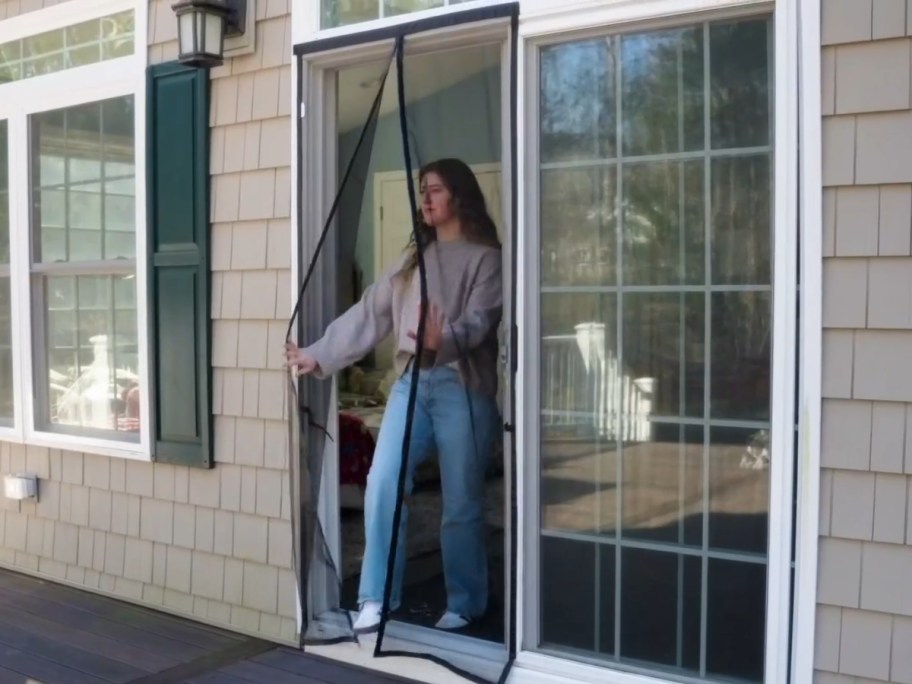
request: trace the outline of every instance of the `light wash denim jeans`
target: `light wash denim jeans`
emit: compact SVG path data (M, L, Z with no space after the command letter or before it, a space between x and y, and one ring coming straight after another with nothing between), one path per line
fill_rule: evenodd
M439 463L443 504L441 527L441 546L447 598L447 610L468 618L478 617L485 612L488 598L487 562L484 510L485 472L500 421L495 398L467 390L454 368L440 367L421 371L413 422L405 490L407 496L412 492L414 470L436 451ZM366 540L359 590L359 604L369 600L382 601L391 541L411 378L410 369L394 385L386 408L367 481L364 512ZM395 610L400 604L406 557L407 506L403 504L390 607Z

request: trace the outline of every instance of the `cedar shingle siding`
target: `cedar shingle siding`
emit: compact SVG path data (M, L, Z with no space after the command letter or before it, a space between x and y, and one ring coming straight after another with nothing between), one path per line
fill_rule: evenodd
M846 684L862 681L912 682L912 587L908 580L912 573L912 338L912 97L912 1L898 0L823 0L823 160L824 164L823 435L816 681L822 684Z

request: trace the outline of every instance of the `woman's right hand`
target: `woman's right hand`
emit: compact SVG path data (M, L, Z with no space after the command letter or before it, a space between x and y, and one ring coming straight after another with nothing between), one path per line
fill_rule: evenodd
M286 366L294 371L296 375L307 375L319 370L319 364L314 358L297 347L294 342L288 341L285 346Z

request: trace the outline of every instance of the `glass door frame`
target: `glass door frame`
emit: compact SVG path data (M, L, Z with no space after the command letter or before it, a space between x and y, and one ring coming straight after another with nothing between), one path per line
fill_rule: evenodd
M799 372L796 354L798 274L798 49L798 17L796 3L746 0L681 0L671 3L660 0L641 0L635 3L609 3L576 12L539 12L526 21L521 13L519 49L519 88L520 132L518 192L520 197L518 250L520 254L518 276L519 371L517 375L517 440L520 499L518 629L516 668L542 677L531 681L551 681L547 676L570 677L573 681L648 684L663 681L658 674L630 672L541 653L538 646L540 505L538 492L539 462L539 284L538 94L539 90L538 55L542 46L627 30L632 25L646 29L681 25L694 21L773 13L774 119L773 307L773 347L771 367L771 453L777 454L771 465L766 620L765 681L771 684L788 681L795 649L791 647L794 608L792 600L792 541L798 534L796 556L816 545L816 535L796 528L791 504L795 495L795 411ZM817 513L814 496L798 500L800 520ZM810 485L812 489L820 474L810 473ZM535 5L551 5L550 0L534 0ZM803 423L798 425L802 433L809 428Z
M345 67L388 60L395 42L381 30L325 41L329 49L307 53L292 61L296 87L294 108L300 118L293 134L299 162L292 167L292 185L298 199L293 204L292 225L301 229L292 231L292 289L294 298L337 190L338 169L347 161L336 158L336 73ZM501 123L502 189L513 188L513 160L511 70L510 17L475 20L468 10L463 21L452 21L452 25L408 34L405 47L410 55L498 43L501 47ZM511 538L515 535L508 506L511 501L509 459L505 457L505 568L504 643L493 644L467 637L391 621L386 636L422 644L430 653L449 659L466 658L488 658L499 674L508 656L512 607L509 567L519 559L513 557ZM335 435L337 428L335 400L337 382L334 378L327 430L332 439L325 442L319 515L330 551L337 568L341 557L338 456ZM333 607L325 601L334 580L324 568L316 568L309 581L301 576L299 586L307 586L308 598L306 604L314 615ZM514 191L501 193L504 220L503 258L506 270L515 261L512 223ZM512 298L515 280L504 277L504 360L511 359L512 348L510 331L513 318ZM504 422L516 423L510 395L512 373L510 363L504 363ZM504 454L515 452L515 433L504 432ZM314 282L336 282L333 272L315 278ZM328 239L323 248L333 249L333 239ZM329 295L322 297L323 306L330 306ZM298 491L301 483L292 483Z

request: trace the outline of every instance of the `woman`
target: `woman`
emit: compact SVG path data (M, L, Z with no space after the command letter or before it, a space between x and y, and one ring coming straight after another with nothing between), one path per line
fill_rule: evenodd
M485 612L488 596L484 509L484 478L486 463L498 432L497 387L497 333L502 311L501 252L495 226L489 215L477 180L467 164L455 159L443 159L424 166L419 173L421 199L417 236L422 245L427 281L428 306L416 406L413 419L405 492L411 494L415 468L437 451L443 499L441 543L448 607L436 625L440 629L460 629ZM380 623L405 429L412 364L416 362L416 333L421 312L417 246L413 240L400 263L365 291L362 300L331 324L321 340L302 350L290 342L286 346L287 363L300 373L325 378L362 358L392 331L395 339L395 367L400 376L389 396L369 474L365 499L366 544L359 589L360 612L354 626L359 634L376 629ZM407 508L403 504L393 579L390 609L399 607L405 566Z

